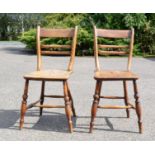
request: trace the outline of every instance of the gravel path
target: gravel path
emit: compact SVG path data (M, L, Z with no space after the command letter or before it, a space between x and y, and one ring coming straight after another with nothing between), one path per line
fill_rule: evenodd
M138 82L141 102L143 109L144 134L140 135L138 132L137 119L135 111L131 110L131 118L127 120L125 110L98 110L98 116L95 122L95 128L93 134L89 134L90 111L95 87L95 81L93 80L94 62L94 57L76 57L73 76L69 80L70 87L73 95L76 110L78 117L74 121L74 125L75 129L73 134L69 134L67 126L66 117L63 109L45 109L42 117L38 117L39 112L37 108L29 110L26 115L24 127L22 131L18 131L20 111L20 107L23 91L24 83L23 76L24 74L35 70L36 66L36 55L30 54L30 52L24 48L24 45L18 42L0 42L0 140L155 140L155 59L134 58L132 68L141 78ZM122 95L123 91L123 86L121 82L107 82L103 84L102 94L111 95ZM60 57L44 57L43 60L45 68L63 68L67 63L68 58ZM119 69L125 66L126 58L101 58L100 60L104 67L108 69ZM30 82L29 102L37 100L40 94L40 82ZM47 82L46 93L62 94L62 83L53 82ZM50 99L48 103L60 104L64 104L63 99ZM131 98L131 102L134 102L133 95L132 83L129 82L129 95ZM100 104L111 103L109 100L101 100ZM112 101L112 104L118 103L123 104L122 101Z

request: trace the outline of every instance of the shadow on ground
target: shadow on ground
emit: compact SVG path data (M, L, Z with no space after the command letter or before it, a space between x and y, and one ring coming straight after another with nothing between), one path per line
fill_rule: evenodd
M115 129L111 121L109 120L112 118L127 119L126 117L109 117L103 116L99 116L95 118L99 119L97 118L105 119L105 122L107 123L103 124L98 124L96 121L93 129L95 132L95 130L102 131L116 132L125 133L140 133L138 132L128 131ZM84 129L89 130L89 124L76 124L76 128L79 129ZM83 116L81 117L77 117L80 118L91 118L88 116ZM82 131L74 131L77 132L84 132ZM109 129L107 129L108 126ZM105 126L106 128L104 128ZM99 127L101 128L98 128Z
M37 110L32 110L27 112L25 118L24 129L38 130L43 131L49 131L60 132L64 133L68 132L68 123L66 117L66 115L61 113L44 111L43 115L40 118L39 115L39 111ZM18 110L0 110L0 128L3 129L7 129L18 130L19 125L20 111ZM94 130L103 131L119 132L130 133L138 133L136 132L120 130L115 129L113 125L110 120L110 118L119 118L126 119L126 117L108 117L102 116L104 117L96 117L98 118L105 119L106 124L97 124L97 121L94 126ZM74 116L72 120L73 122L74 132L84 133L88 133L89 131L89 124L77 124L77 119L90 119L90 116L78 116L75 118ZM33 123L31 122L29 123L27 119L29 118L27 117L36 117L38 118L37 122ZM83 129L86 131L77 130L79 129ZM108 127L110 129L107 129L107 125ZM106 129L104 128L106 125Z
M155 61L155 57L153 58L145 58L146 60Z
M34 55L37 53L35 51L30 49L19 47L4 47L0 49L0 51L5 51L5 53L19 55L27 55L32 56L30 55Z
M12 128L15 124L19 118L19 111L15 110L0 110L0 128L9 129L7 128Z
M33 110L26 112L25 119L24 128L27 129L31 129L45 131L63 132L68 132L68 123L66 117L66 115L64 114L54 112L50 112L44 111L43 115L40 118L39 115L39 111L31 111ZM16 110L0 110L0 128L7 129L9 129L18 130L19 127L20 111ZM38 118L37 122L33 123L29 123L27 119L29 118L27 117L36 117ZM76 118L72 117L74 118L72 119L74 128L76 127Z

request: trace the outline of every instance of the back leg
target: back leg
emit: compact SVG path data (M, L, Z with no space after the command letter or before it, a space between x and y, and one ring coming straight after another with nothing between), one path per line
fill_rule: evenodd
M139 133L142 133L143 131L142 118L142 112L140 102L139 100L138 89L137 85L136 80L133 80L134 90L134 94L136 106L136 112L138 119Z
M124 80L123 82L124 94L124 101L126 106L128 106L129 101L128 96L127 83L128 82ZM129 109L126 109L127 118L130 118L130 113Z
M65 106L65 110L68 122L69 128L69 132L72 133L73 131L72 116L71 102L70 102L67 86L67 81L63 81L64 94Z
M45 85L45 81L42 81L41 90L40 101L41 99L40 104L41 105L43 105L44 101L44 95ZM42 116L43 107L40 107L40 116Z
M76 114L74 106L73 100L70 89L69 88L68 82L67 84L68 94L71 102L71 106L73 114L73 117L76 117Z

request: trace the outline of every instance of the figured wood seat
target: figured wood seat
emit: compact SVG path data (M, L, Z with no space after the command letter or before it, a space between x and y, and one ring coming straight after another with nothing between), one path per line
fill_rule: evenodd
M106 70L102 71L96 71L95 74L94 78L96 79L109 80L129 80L138 79L138 76L135 74L129 71L113 71Z
M72 72L73 71L59 70L41 70L39 71L35 71L25 75L24 77L25 79L38 80L67 80L70 76Z

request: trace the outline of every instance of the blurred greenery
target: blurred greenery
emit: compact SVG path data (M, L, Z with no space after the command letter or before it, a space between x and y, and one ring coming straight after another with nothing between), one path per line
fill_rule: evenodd
M55 28L68 28L78 26L78 35L77 50L76 55L93 55L93 25L95 25L99 28L120 29L130 29L132 26L135 30L135 38L134 51L134 55L151 55L155 54L155 14L153 13L150 14L146 13L88 13L52 13L48 14L0 14L0 34L1 40L5 40L18 39L26 44L28 48L34 49L35 51L36 45L36 28L38 24L42 27ZM48 43L53 43L66 44L70 43L66 40L50 39L45 39L41 42ZM115 43L116 44L125 44L126 40L121 39L117 41L113 40L109 40L101 39L100 42L105 42L109 44Z

